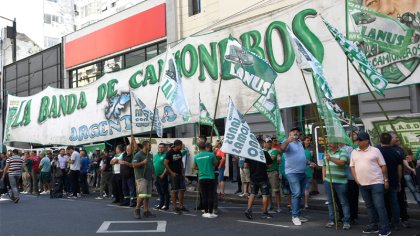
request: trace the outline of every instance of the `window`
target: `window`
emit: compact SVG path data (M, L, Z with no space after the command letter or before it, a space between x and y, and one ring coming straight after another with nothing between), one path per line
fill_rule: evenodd
M142 49L126 54L125 59L125 65L126 67L130 67L141 63L145 61L146 61L145 50L146 49Z
M105 73L113 72L139 64L151 59L162 53L166 51L166 41L161 42L147 46L118 56L100 61L90 65L75 69L69 71L70 81L70 87L74 88L83 86L93 82L101 77Z
M195 15L201 13L201 0L189 0L189 14L190 16Z
M55 15L48 14L44 14L44 23L46 24L59 23L61 22L61 18L59 16Z
M59 43L60 41L60 39L58 38L45 36L44 39L44 47L47 48L55 45Z
M118 56L118 57L113 58L105 61L104 64L104 72L106 73L118 71L122 68L122 56Z

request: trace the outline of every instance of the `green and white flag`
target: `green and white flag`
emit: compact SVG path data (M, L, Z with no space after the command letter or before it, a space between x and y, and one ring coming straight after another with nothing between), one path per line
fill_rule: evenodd
M210 115L204 104L201 99L200 94L199 95L199 110L200 108L199 115L199 124L202 125L213 126L213 120ZM220 140L220 135L216 126L214 126L213 129L215 133L219 138Z
M282 121L279 107L278 106L276 93L275 88L275 86L272 86L269 91L267 95L265 96L262 95L253 105L256 109L270 121L274 126L276 130L276 135L278 140L283 140L286 136L285 130Z
M390 3L386 2L382 3L376 3L381 0L374 1L346 0L347 8L349 32L348 36L351 40L362 41L373 46L379 47L382 50L402 57L405 54L414 34L414 29L387 15L380 13L381 9L377 7L379 4L386 5L389 7L396 8L391 4L401 4L399 3ZM415 19L416 11L413 9L412 19ZM404 15L400 17L404 20ZM405 12L401 12L401 14L405 14ZM400 3L403 5L406 3Z
M191 113L190 112L189 107L184 94L181 75L178 70L175 59L173 55L170 47L168 45L165 63L163 69L162 77L160 81L161 85L161 89L168 103L173 109L177 114L183 116L184 121L188 121L191 117Z
M263 95L266 95L277 77L277 74L272 68L268 62L256 54L243 47L236 39L230 36L227 44L226 51L224 57L229 63L224 63L222 66L222 70L233 75L242 81L242 83L251 89Z
M330 88L324 76L323 69L322 65L318 61L305 47L300 41L293 33L289 28L288 30L292 44L296 54L296 58L303 61L298 61L298 66L302 66L301 69L305 69L309 68L312 69L314 89L317 101L317 108L320 115L324 121L324 125L327 132L328 142L341 143L352 145L352 141L350 139L347 135L340 121L337 117L337 109L341 110L338 105L334 102Z
M132 113L131 115L132 121L132 125L138 127L147 127L151 125L153 120L153 129L155 130L158 137L162 137L163 133L163 129L162 124L159 117L158 109L156 107L155 112L155 116L153 117L154 114L145 104L135 93L131 91L130 95L131 101L131 109Z
M223 143L221 149L223 152L253 160L265 163L266 162L264 153L259 144L255 135L251 131L249 126L243 118L243 115L238 111L233 102L229 97L228 114L226 120L225 133Z
M387 80L383 78L382 74L380 73L371 65L366 56L360 48L356 46L353 42L349 40L341 33L334 27L323 18L321 17L323 21L348 58L354 65L363 76L368 79L370 83L378 94L384 96L383 92L386 88L388 84Z

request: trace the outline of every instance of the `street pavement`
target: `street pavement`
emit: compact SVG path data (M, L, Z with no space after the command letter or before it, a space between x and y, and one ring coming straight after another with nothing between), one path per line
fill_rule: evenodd
M327 221L327 211L308 210L302 215L310 220L301 226L293 226L290 214L285 207L282 212L274 214L272 219L260 219L261 211L259 204L254 207L254 220L248 220L244 215L245 205L241 203L219 202L219 217L215 219L206 219L201 217L201 212L194 211L195 203L193 199L186 201L186 207L191 210L188 214L176 215L171 211L166 212L152 211L157 216L153 218L143 218L139 220L133 217L133 208L118 206L110 203L111 199L95 200L96 195L92 194L78 199L50 199L46 194L38 197L30 195L22 195L19 203L15 204L6 199L0 200L0 236L41 235L43 236L56 235L62 236L73 235L154 235L158 234L175 235L266 235L309 235L313 236L320 235L362 235L363 225L367 220L365 215L360 215L359 224L354 226L348 231L324 228ZM410 220L411 227L398 232L392 232L392 235L420 235L420 220ZM153 204L156 198L152 198Z

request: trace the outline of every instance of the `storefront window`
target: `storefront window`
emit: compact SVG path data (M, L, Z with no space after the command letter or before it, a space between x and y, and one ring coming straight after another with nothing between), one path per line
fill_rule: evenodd
M126 68L139 64L145 61L146 61L145 50L146 49L142 49L126 54L125 59L125 64Z
M118 71L122 68L122 56L117 56L117 57L104 61L104 72L106 73Z
M158 55L157 46L158 45L152 45L154 46L147 47L146 50L146 60L149 60L153 58Z

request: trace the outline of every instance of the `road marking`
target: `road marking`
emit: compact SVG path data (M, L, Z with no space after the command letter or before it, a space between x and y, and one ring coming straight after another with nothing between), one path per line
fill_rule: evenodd
M281 225L267 223L257 222L249 221L241 220L237 220L238 222L245 223L256 224L265 225L279 227L288 228L291 226Z
M162 232L166 232L166 226L167 222L165 221L104 221L96 233L145 233ZM108 230L109 226L112 224L121 224L123 223L127 224L134 223L138 224L151 223L157 223L157 227L156 230Z
M116 205L108 204L106 205L112 207L121 208L128 209L132 207L126 206L122 206Z

